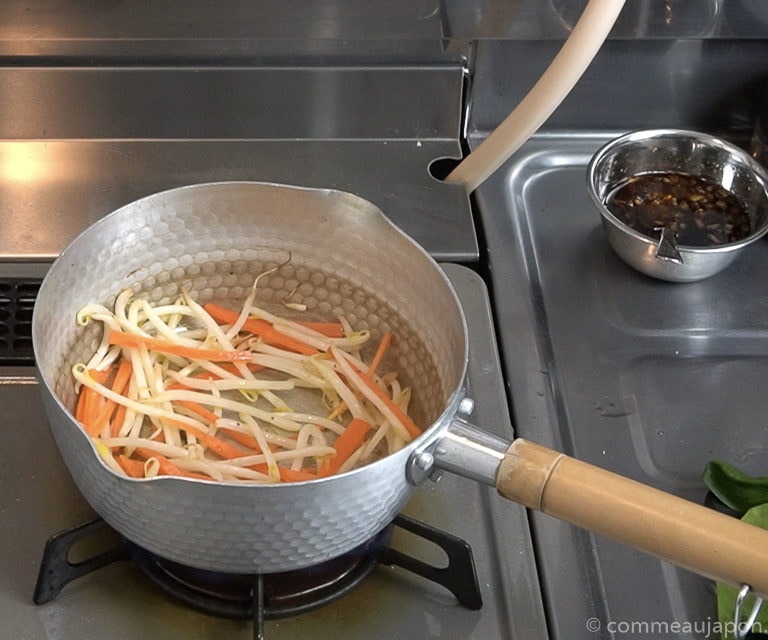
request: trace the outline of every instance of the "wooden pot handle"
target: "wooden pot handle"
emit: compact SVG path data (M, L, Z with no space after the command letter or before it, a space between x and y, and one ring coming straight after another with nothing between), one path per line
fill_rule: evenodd
M511 444L500 466L497 478L497 488L504 497L653 555L706 577L736 586L747 584L756 595L768 598L768 531L694 503L519 438Z

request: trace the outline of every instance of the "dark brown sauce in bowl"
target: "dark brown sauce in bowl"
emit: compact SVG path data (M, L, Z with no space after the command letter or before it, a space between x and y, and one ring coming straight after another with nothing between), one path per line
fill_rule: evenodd
M625 182L607 196L605 205L616 218L633 229L651 238L659 238L661 228L667 228L675 234L678 245L699 247L721 245L740 241L749 236L752 229L750 219L745 207L734 194L717 184L694 176L670 172L639 175Z

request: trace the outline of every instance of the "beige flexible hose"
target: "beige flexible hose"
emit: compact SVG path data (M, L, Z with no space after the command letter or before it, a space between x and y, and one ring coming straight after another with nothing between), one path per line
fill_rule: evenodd
M447 176L446 181L464 184L468 192L472 192L517 150L546 120L572 89L599 50L615 22L626 0L590 0L568 38L554 59L539 80L521 102L477 148L469 155Z

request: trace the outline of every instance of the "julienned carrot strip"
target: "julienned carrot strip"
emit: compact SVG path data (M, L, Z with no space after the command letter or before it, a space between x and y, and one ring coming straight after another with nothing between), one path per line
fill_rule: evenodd
M103 397L90 387L85 387L80 391L84 396L84 406L81 423L88 435L95 438L98 434L98 430L96 424L96 420L99 409L99 399Z
M252 359L252 355L249 351L207 349L180 345L163 339L141 336L125 332L109 330L109 344L127 347L134 347L146 346L147 349L198 360L208 360L214 362L233 362L238 361L247 362Z
M216 437L201 433L198 438L206 447L211 450L224 459L234 459L255 453L260 453L260 450L256 451L245 451L226 442Z
M83 386L80 391L77 402L75 410L75 415L76 419L80 424L84 424L84 419L87 401L88 401L88 395L86 394L86 390L89 390L89 387Z
M375 353L369 365L369 371L371 375L375 374L391 341L392 337L391 332L386 332L382 337ZM327 417L330 419L334 419L343 413L348 409L346 403L342 401Z
M117 371L111 385L111 390L118 394L123 394L129 383L132 373L132 366L131 361L127 359L123 359L117 367ZM100 434L104 427L110 420L118 405L114 400L106 398L98 414L90 428L95 432L89 435Z
M241 375L240 371L237 368L234 363L222 363L218 365L230 373L237 375ZM252 372L260 371L266 368L262 365L250 362L245 363L238 363L241 364L245 364L248 370Z
M375 373L384 358L384 354L392 341L392 333L388 331L382 337L376 350L371 359L371 363L368 366L368 370L371 376ZM347 403L342 401L328 416L328 420L334 420L348 409Z
M318 353L317 349L277 330L268 321L249 317L245 322L242 328L246 331L258 336L268 343L306 355L312 355ZM219 323L233 324L239 318L239 313L213 303L208 303L204 305L205 311Z
M175 424L174 425L197 438L204 446L214 452L221 457L227 459L232 459L242 457L254 453L242 450L222 440L184 422L167 418L163 419Z
M418 437L422 432L414 422L392 399L381 387L379 387L369 375L363 372L351 363L362 382L387 406L403 425L410 435L414 438Z
M218 420L219 416L202 405L193 401L185 400L177 400L178 404L185 407L212 424ZM169 389L176 385L171 385Z
M87 405L86 422L86 430L91 436L95 436L100 432L99 415L107 402L105 398L95 390L91 390L89 401Z
M217 430L224 433L233 440L247 447L257 453L262 453L261 447L256 439L250 435L237 430L224 427L221 427Z
M165 456L149 449L141 448L135 448L135 455L142 458L147 459L153 458L158 461L160 475L174 476L178 476L198 479L211 480L210 476L181 469L175 465Z
M125 359L119 364L113 387L114 391L124 395L129 386L133 373L131 360ZM112 421L111 428L112 434L117 436L124 422L127 408L124 404L119 404L116 409Z
M112 386L112 390L118 393L122 394L129 383L132 373L132 365L130 360L123 358L118 366Z
M261 448L257 440L248 434L232 429L222 427L217 430L225 433L233 440L253 450L254 451L246 453L249 455L254 452L261 453ZM215 424L219 417L202 405L193 401L183 400L179 400L178 403L203 418L211 424ZM242 453L239 455L246 455Z
M219 428L219 431L226 433L231 439L251 449L251 451L242 451L213 436L204 433L191 427L183 426L179 423L179 428L186 429L189 433L202 441L215 444L211 448L225 458L234 458L255 453L262 453L261 448L256 439L249 435L234 429L224 428ZM211 424L215 424L220 417L199 403L187 400L177 400L178 404L185 407ZM173 388L180 385L172 385L167 388Z
M326 458L326 459L322 460L318 465L317 477L326 477L332 474L330 460Z
M316 348L301 341L285 334L274 328L273 325L265 320L256 318L248 318L243 325L243 329L260 337L267 343L306 355L313 355L319 352ZM233 314L227 322L234 322L239 315L234 312L230 312ZM220 307L218 310L229 311ZM205 305L207 311L209 305Z
M100 413L106 402L106 398L90 387L83 386L80 392L83 404L80 421L87 433L93 437L98 435L99 431L98 418ZM92 370L88 370L88 375L100 384L105 384L111 373L111 369L101 370Z
M344 337L344 326L339 322L328 322L306 321L297 321L298 324L318 332L327 337L334 338L339 338Z
M262 319L257 319L251 318L244 323L244 329L260 337L267 343L306 355L313 355L319 353L316 348L300 341L281 332L276 329L268 322Z
M89 423L86 428L86 430L90 435L94 437L101 434L105 424L109 421L117 405L114 401L102 397L99 403L97 414ZM94 391L91 392L100 397L98 393Z
M385 332L382 337L375 353L369 365L369 370L370 376L374 374L378 368L391 341L392 337L391 332Z
M118 436L122 427L124 423L127 410L127 406L123 404L119 404L117 408L114 415L111 426L111 435L114 437Z
M124 454L117 454L115 459L119 465L129 477L138 478L145 477L144 466L143 462L129 457Z
M353 418L348 425L345 430L336 440L333 445L337 453L330 461L330 473L336 473L344 462L361 446L366 435L372 426L366 421L358 418Z
M86 413L90 407L89 404L92 403L94 391L89 387L83 385L80 390L75 410L75 416L78 422L84 425L86 420ZM90 369L87 374L95 379L99 379L103 374L96 370Z
M240 313L215 303L210 302L203 305L204 310L215 320L220 324L234 324L239 317Z
M296 471L289 468L278 465L280 480L284 482L295 482L318 479L318 475L308 470L303 469Z

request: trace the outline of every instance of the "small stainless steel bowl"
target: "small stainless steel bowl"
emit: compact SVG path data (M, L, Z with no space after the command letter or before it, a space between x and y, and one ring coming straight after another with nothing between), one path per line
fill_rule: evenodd
M734 145L711 135L678 129L655 129L632 132L612 140L599 149L588 164L587 179L589 193L600 213L604 230L611 246L622 259L636 269L655 278L675 282L692 282L714 275L732 263L746 246L762 237L768 230L768 172L745 151ZM751 234L741 240L725 244L702 246L676 245L664 232L661 239L645 235L619 220L606 206L607 197L630 179L645 174L668 172L687 174L718 184L735 195L746 208L750 219Z

